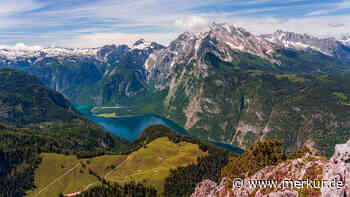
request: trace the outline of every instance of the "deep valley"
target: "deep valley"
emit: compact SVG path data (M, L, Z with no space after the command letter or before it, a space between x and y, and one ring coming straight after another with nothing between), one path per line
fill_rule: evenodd
M256 177L260 179L317 179L338 177L342 182L349 178L350 121L350 45L344 41L333 39L323 39L304 34L280 31L267 35L256 35L234 25L212 23L208 30L200 33L183 32L167 46L140 39L132 45L107 45L99 48L79 49L53 47L25 49L0 48L0 197L58 197L66 196L89 197L159 197L276 196L322 196L329 197L333 194L343 197L349 194L349 182L340 190L324 189L293 189L282 191L267 189L241 189L231 188L234 178L245 180Z

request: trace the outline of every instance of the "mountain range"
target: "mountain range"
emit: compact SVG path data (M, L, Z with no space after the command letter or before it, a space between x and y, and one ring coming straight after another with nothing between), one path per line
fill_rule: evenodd
M345 40L341 41L332 38L324 39L297 33L278 31L270 35L255 35L240 27L224 24L212 24L208 31L200 33L186 32L180 35L166 47L153 42L147 42L141 39L132 46L122 45L110 45L92 49L79 49L28 47L21 45L14 48L0 49L0 66L21 70L29 74L38 76L43 83L62 94L74 104L104 106L126 106L128 111L119 110L117 114L123 115L151 113L163 116L179 124L189 131L191 135L207 140L232 144L245 148L255 141L265 138L277 138L283 141L286 149L291 150L309 144L312 148L330 156L334 143L343 143L344 138L350 137L346 132L349 128L349 97L350 92L346 85L348 81L350 49Z
M267 35L262 35L262 37L285 48L293 48L299 50L303 50L313 52L311 51L319 52L326 55L335 57L341 60L348 62L350 61L349 52L349 40L345 38L342 40L337 40L334 38L319 38L305 34L299 34L291 32L286 32L279 30L273 34Z
M140 39L132 45L109 45L92 49L79 49L17 45L13 47L0 47L0 197L39 196L123 196L152 197L159 196L175 197L233 196L347 196L350 185L345 182L348 170L350 142L345 143L350 137L350 48L348 39L318 38L310 35L279 31L269 35L255 35L240 27L224 24L212 24L208 31L199 33L184 32L166 46ZM154 114L167 118L184 127L191 136L180 134L160 125L155 125L145 129L135 142L129 142L106 131L100 126L82 116L73 105L106 106L93 110L94 115L112 112L119 116L128 116L142 114ZM233 178L280 180L331 179L336 177L346 185L341 189L290 189L284 190L231 188ZM207 142L209 141L235 145L245 149L243 154L226 151Z

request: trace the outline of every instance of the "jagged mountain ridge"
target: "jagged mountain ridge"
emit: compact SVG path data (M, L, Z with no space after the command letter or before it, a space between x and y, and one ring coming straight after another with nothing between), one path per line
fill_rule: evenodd
M350 56L350 48L349 48L333 38L321 39L307 35L303 35L290 32L277 31L275 34L258 36L254 35L242 28L233 25L223 24L217 24L213 23L210 27L209 31L197 34L188 32L183 33L166 48L156 51L149 56L144 66L148 74L148 80L163 81L169 77L169 74L176 64L186 64L184 65L194 64L200 70L206 69L206 65L201 58L208 52L212 53L222 61L227 62L240 61L241 56L245 55L253 60L255 56L267 61L263 63L265 67L260 69L272 71L289 72L294 73L298 71L284 67L285 62L275 55L279 52L290 49L294 49L298 51L304 51L311 52L316 51L321 52L320 56L324 55L332 57L338 58L340 62L346 61ZM316 68L312 68L305 73L316 72L321 72ZM300 70L303 68L297 68Z
M154 73L159 74L159 78L167 78L167 75L162 76L163 73L168 74L170 70L177 64L190 64L194 62L203 69L205 69L205 65L201 64L201 57L206 53L210 51L224 61L230 62L237 58L235 52L243 52L266 59L270 61L275 62L271 55L275 50L279 48L277 45L255 36L242 28L225 24L222 25L218 24L212 24L209 31L198 34L187 32L183 33L168 46L168 47L151 54L145 64L145 69L148 71L150 80L157 80L157 76L153 75Z
M185 47L178 41L182 39L182 43L193 44L193 51L185 51L188 53L186 57L192 54L196 57L200 56L200 50L202 43L209 39L211 45L219 50L218 55L225 61L229 61L233 58L230 55L230 50L245 52L264 58L272 60L271 54L277 49L282 47L293 48L299 50L311 50L318 51L326 55L344 58L342 55L343 52L338 52L344 46L349 44L349 38L345 37L339 41L334 38L320 38L305 34L301 34L279 30L272 34L256 36L242 28L233 25L223 24L217 24L213 23L210 27L209 31L197 34L188 32L184 33L171 43L169 47L171 52L180 58L185 57L178 54L173 50L177 47ZM28 61L33 64L33 59L27 59L25 58L61 57L77 56L86 57L90 56L100 60L104 60L101 50L106 47L80 49L78 48L68 48L50 47L46 48L38 46L27 46L20 43L13 47L3 46L0 45L0 57L4 66L6 59L16 61ZM151 50L154 52L165 47L154 42L150 42L140 39L127 49L131 50ZM146 69L149 68L151 63L145 63ZM347 51L343 53L349 53L348 49L342 49ZM122 47L127 47L127 45L118 45ZM174 61L170 63L173 65ZM11 62L6 63L11 64Z
M27 46L23 43L19 43L12 47L8 46L0 46L0 55L4 58L15 60L18 58L32 58L36 57L37 58L42 57L42 58L46 57L69 56L92 56L102 58L104 57L98 55L100 51L101 51L103 47L93 48L65 48L52 46L52 47L31 46ZM143 39L138 39L131 47L127 47L131 50L137 49L142 50L146 50L156 48L162 48L163 46L154 42L149 42ZM128 45L123 45L126 46Z
M288 48L293 48L298 50L315 51L322 53L326 55L335 57L344 61L350 62L350 53L349 40L338 40L334 38L320 38L316 37L306 34L300 34L292 32L288 32L279 30L274 33L260 36L263 38L279 45Z

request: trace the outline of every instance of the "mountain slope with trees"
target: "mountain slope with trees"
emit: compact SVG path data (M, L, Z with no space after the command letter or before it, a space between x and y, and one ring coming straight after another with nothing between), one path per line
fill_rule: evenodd
M35 77L26 75L21 72L7 69L0 69L0 140L0 196L13 196L11 197L23 196L27 190L35 187L33 181L34 175L34 171L41 161L39 154L43 152L69 154L74 154L80 157L85 157L117 152L127 145L127 141L120 138L109 133L102 128L91 121L81 116L61 94L51 90L45 86Z

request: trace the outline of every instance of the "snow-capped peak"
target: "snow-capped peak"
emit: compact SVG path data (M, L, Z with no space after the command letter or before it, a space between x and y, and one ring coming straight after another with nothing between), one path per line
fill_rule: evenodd
M143 50L147 48L152 48L152 42L147 41L143 39L140 39L136 41L131 48L132 49L136 49Z
M339 41L346 45L350 46L350 35L349 37L345 37Z
M267 59L272 60L269 53L272 53L276 47L274 44L254 35L243 28L230 24L217 24L213 23L210 27L210 30L208 34L211 39L216 41L215 42L218 50L221 51L221 54L227 54L221 58L225 61L231 61L233 57L230 56L230 50L243 52L258 56Z
M202 60L206 53L210 52L217 55L217 57L226 62L232 62L234 58L236 58L236 52L242 52L252 54L271 61L272 62L276 62L271 55L277 47L277 45L260 38L250 33L243 28L227 24L216 24L214 23L210 25L209 30L198 34L189 32L185 32L179 35L178 38L171 42L168 47L158 52L151 55L145 63L145 67L148 72L152 74L152 70L159 69L160 65L167 71L171 69L176 65L183 64L191 64L191 62L195 62L199 66L204 64ZM205 68L206 66L200 67Z
M29 46L22 43L19 43L13 46L1 45L0 46L0 56L3 56L9 59L14 59L23 57L23 58L44 56L48 57L61 56L77 56L81 55L90 56L94 56L97 54L98 48L85 49L75 48L67 48L53 47L49 47L45 48L40 46Z
M289 48L293 48L299 50L314 50L329 56L333 56L332 55L334 51L332 50L335 49L337 44L335 39L333 38L320 38L306 34L301 34L292 32L288 32L280 30L279 30L275 32L276 33L265 35L261 35L262 38L269 41L277 44L284 47Z

